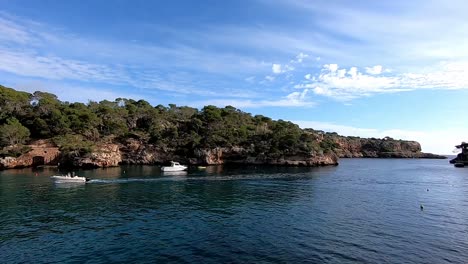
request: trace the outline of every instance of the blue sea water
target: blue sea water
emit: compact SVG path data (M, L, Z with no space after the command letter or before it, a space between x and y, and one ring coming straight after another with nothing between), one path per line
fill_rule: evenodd
M76 174L94 179L88 184L54 184L48 176L58 173L53 170L10 170L0 172L0 263L107 263L114 262L131 263L388 263L468 263L468 168L453 168L447 160L387 159L342 159L339 166L317 168L243 167L218 166L200 170L194 168L186 175L162 174L158 167L136 166L80 171Z

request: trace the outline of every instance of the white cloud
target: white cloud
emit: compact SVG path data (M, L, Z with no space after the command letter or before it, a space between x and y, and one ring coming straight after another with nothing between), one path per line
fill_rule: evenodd
M423 152L427 152L439 154L452 154L453 147L457 144L466 139L463 135L468 135L468 129L464 128L454 128L442 130L424 131L419 131L400 129L388 129L386 130L370 128L363 128L336 124L327 122L307 121L297 120L299 121L291 121L297 124L302 128L311 128L319 130L323 130L329 132L336 132L341 135L348 136L358 136L364 138L371 138L369 137L382 138L388 136L396 139L411 140L418 141L421 145Z
M385 70L386 74L374 74L377 72L382 72L383 67L379 66L365 69L367 73L360 72L357 67L351 67L348 69L340 69L337 64L325 64L320 73L315 76L307 78L307 82L294 86L300 89L312 89L315 94L332 97L338 100L347 100L379 93L388 93L410 91L420 89L468 89L468 62L459 62L455 63L441 63L433 67L420 69L418 73L405 73L389 75ZM372 73L368 74L370 68Z
M272 72L277 75L294 71L296 69L295 66L291 65L292 64L296 65L297 66L301 66L300 64L302 63L304 59L308 57L308 55L304 53L300 52L295 58L295 59L290 60L290 64L278 64L276 63L272 64ZM287 76L288 79L292 77L291 73L290 75L289 73Z
M281 64L273 64L272 67L272 72L275 74L279 74L283 72L282 69Z
M304 77L305 79L310 80L312 76L311 74L306 74Z
M272 76L267 75L266 77L265 75L265 80L269 81L270 82L274 81L276 79L274 78L276 77Z
M357 75L357 67L351 67L348 72L348 74L349 74L351 78L356 79Z
M283 65L279 64L272 64L272 72L275 74L280 74L288 72L295 70L296 69L292 66L287 64Z
M371 67L367 67L365 68L367 73L369 74L376 75L381 74L383 69L384 68L380 65L378 65Z
M288 99L292 102L303 102L307 94L308 90L309 89L305 89L301 92L295 92L291 93L285 97Z
M326 64L322 67L324 67L324 69L328 69L329 71L333 73L334 72L336 72L338 68L338 65L336 64Z

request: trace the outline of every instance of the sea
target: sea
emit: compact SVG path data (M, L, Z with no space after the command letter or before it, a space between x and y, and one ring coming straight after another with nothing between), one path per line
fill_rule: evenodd
M49 177L66 172L51 168L8 170L0 172L0 263L468 263L468 168L455 168L445 160L415 159L341 159L339 166L312 168L253 166L210 166L206 168L193 167L186 173L162 173L158 166L125 166L113 168L75 171L77 175L91 178L90 183L56 184Z

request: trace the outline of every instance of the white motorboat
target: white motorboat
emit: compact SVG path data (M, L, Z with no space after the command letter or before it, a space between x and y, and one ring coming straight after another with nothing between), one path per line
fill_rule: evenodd
M167 172L182 171L187 170L188 167L180 164L179 162L175 162L171 161L171 165L169 166L165 166L161 167L161 169L163 172Z
M57 183L77 183L81 182L84 183L90 180L89 179L84 177L82 177L76 176L68 174L66 175L57 175L51 176L51 180L52 179Z

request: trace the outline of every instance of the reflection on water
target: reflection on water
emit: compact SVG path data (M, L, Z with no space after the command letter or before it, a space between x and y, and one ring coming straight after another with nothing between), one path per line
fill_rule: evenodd
M145 166L125 166L114 168L76 171L77 175L92 178L91 182L84 184L55 184L48 178L58 171L45 169L35 171L27 169L0 172L0 259L6 263L27 262L91 262L95 263L122 262L199 262L208 263L240 262L253 263L259 262L372 263L463 263L468 259L468 178L464 169L455 169L443 160L355 160L342 160L339 167L297 168L254 166L210 166L203 170L193 167L182 175L171 175L161 172L159 167Z
M54 187L57 188L61 189L80 188L84 188L86 183L84 182L54 182Z
M161 175L166 176L187 176L188 174L188 172L186 171L166 171L161 173L163 174Z

